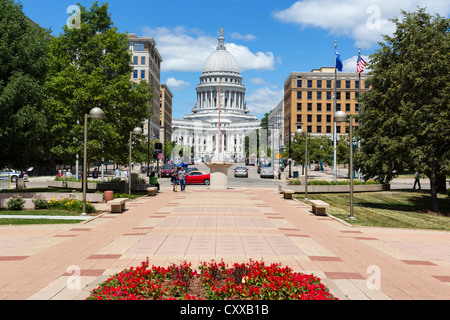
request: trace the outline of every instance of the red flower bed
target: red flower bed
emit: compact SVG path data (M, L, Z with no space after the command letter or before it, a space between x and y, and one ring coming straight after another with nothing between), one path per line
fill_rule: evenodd
M279 264L272 264L268 267L262 262L252 261L240 264L236 263L230 268L222 261L218 263L214 261L208 263L204 262L195 270L191 268L191 263L184 262L180 265L173 265L167 268L155 266L149 267L148 258L141 266L125 270L115 275L104 282L96 289L92 291L88 300L177 300L227 300L231 299L242 300L335 300L324 285L320 283L320 279L314 276L294 272L288 267L283 267Z

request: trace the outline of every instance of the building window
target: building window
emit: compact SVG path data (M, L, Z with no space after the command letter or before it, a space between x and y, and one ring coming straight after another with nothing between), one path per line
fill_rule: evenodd
M322 93L323 92L319 91L317 93L317 100L322 100Z
M317 80L317 88L322 88L322 80Z
M317 126L316 129L317 133L322 133L322 126Z
M144 43L141 43L138 42L134 43L134 51L144 51Z
M336 126L336 133L341 133L341 127L340 126Z
M301 114L297 114L297 122L302 122L302 115Z
M346 88L350 89L351 87L351 81L347 80L346 81Z
M300 100L302 99L302 91L297 91L297 99Z
M297 103L297 111L301 111L302 109L302 103Z
M332 92L328 92L326 93L327 97L327 100L332 100Z
M315 122L320 123L322 122L322 115L317 115L316 118L317 116L317 121Z
M133 58L133 63L134 65L138 65L138 58L139 57L135 56Z
M351 92L347 92L345 93L346 97L346 100L351 100Z
M145 65L146 63L146 58L147 57L143 56L141 58L141 65Z
M141 79L145 79L145 70L141 70Z
M326 110L327 112L331 112L331 103L327 103L326 106Z
M341 80L337 80L336 84L336 88L339 88L337 89L341 88Z
M346 106L346 112L350 112L351 108L349 103L347 103Z
M327 88L332 88L332 81L331 80L327 80Z
M317 110L318 112L322 111L322 103L317 103Z
M302 80L297 80L297 88L302 88Z
M307 122L310 123L312 122L312 115L308 114L310 115L307 115Z
M341 111L341 105L342 104L338 103L336 105L336 111Z
M331 115L326 115L326 121L327 123L331 123Z
M355 82L355 88L358 89L359 87L359 82L357 79Z
M355 111L358 112L359 110L359 104L356 104L355 107Z
M139 71L135 70L133 72L133 78L136 79L138 78L138 72Z
M308 103L307 106L307 111L312 111L312 103Z
M312 88L312 80L307 80L307 86L308 88Z
M307 92L307 98L308 100L312 100L312 92Z
M307 132L310 133L312 132L312 127L313 126L309 125L307 127Z
M331 126L326 126L326 133L331 133Z
M336 96L337 94L336 98L337 100L341 100L341 92L336 92Z

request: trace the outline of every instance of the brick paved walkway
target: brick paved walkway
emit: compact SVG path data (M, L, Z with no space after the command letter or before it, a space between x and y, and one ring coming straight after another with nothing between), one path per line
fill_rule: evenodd
M309 207L294 200L285 200L275 190L257 189L237 189L224 191L196 190L175 193L166 189L154 197L146 197L127 203L128 210L122 214L106 213L85 223L74 225L0 226L0 300L85 299L90 291L109 276L132 266L137 266L149 256L150 264L166 266L186 260L198 265L202 261L221 260L229 263L263 259L266 263L279 262L300 272L313 273L321 279L339 299L359 300L366 299L450 299L450 233L433 231L352 227L331 217L319 217L311 213Z

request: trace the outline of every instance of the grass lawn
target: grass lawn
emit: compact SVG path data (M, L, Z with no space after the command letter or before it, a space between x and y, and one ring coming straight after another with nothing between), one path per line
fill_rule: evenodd
M58 219L43 219L35 218L37 219L29 218L15 218L15 216L22 215L30 216L34 215L38 216L80 216L80 213L70 211L58 210L49 210L44 209L40 210L0 210L0 215L7 215L12 217L4 218L0 218L0 225L17 225L56 224L70 224L79 223L84 220Z
M447 195L439 194L438 198L440 213L448 216L439 216L429 212L431 205L431 197L429 191L418 191L414 192L391 190L393 191L377 192L354 193L354 214L356 221L347 220L350 213L350 194L346 193L308 194L308 198L312 200L323 200L331 205L326 212L354 225L364 226L402 228L444 230L450 231L450 199ZM294 197L304 203L304 194L295 194Z

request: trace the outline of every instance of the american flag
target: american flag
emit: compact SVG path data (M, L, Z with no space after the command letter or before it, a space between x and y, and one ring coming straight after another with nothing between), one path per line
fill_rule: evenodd
M367 64L362 58L359 54L358 56L357 63L357 73L362 73L364 69Z

